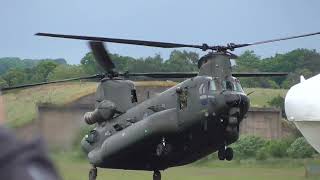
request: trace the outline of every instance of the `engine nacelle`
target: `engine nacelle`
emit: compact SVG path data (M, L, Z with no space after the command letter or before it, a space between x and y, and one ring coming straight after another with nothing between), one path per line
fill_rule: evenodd
M90 125L95 123L100 122L106 121L111 119L117 111L116 109L116 105L112 101L106 100L102 100L104 101L100 102L96 109L94 111L85 113L84 118L85 122Z

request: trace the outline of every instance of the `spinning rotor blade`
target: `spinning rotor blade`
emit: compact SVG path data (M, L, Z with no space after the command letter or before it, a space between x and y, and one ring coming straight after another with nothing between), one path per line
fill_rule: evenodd
M196 72L157 72L153 73L126 73L118 74L125 77L133 77L142 76L154 78L191 78L197 76L198 73Z
M1 88L0 90L5 91L15 89L30 87L42 85L49 84L65 82L77 80L87 79L91 79L102 78L105 76L99 74L95 75L82 77L72 78L60 80L54 81L44 82L29 84L20 85L16 86Z
M260 41L252 43L244 44L230 44L226 47L231 50L232 50L236 48L246 47L249 46L263 44L274 42L280 41L293 39L305 37L309 36L318 35L320 34L320 32L315 32L317 33L312 33L300 35L287 37L274 39L270 40Z
M185 47L194 48L198 48L204 51L208 50L212 50L222 52L227 52L225 51L230 50L232 51L237 48L245 47L249 46L262 44L292 39L310 36L316 35L320 34L320 32L315 32L317 33L312 33L295 36L288 37L269 40L245 44L237 44L231 43L226 46L220 46L222 45L214 46L210 46L206 44L198 45L185 44L173 43L166 42L148 41L142 40L122 39L110 38L102 37L86 36L66 35L60 34L42 33L38 33L34 35L62 38L75 39L81 40L98 41L125 44L137 45L154 47L169 48L180 48Z
M203 45L190 45L186 44L170 43L166 42L148 41L141 40L123 39L112 38L100 37L86 36L66 35L60 34L42 33L38 33L34 35L42 36L55 37L59 38L76 39L81 40L98 41L115 43L126 44L137 45L154 47L169 48L180 48L184 47L199 48L203 48Z
M242 72L243 73L239 72L241 73L232 73L232 76L237 77L266 77L281 76L285 76L289 74L285 72L258 72L254 73Z
M107 72L113 72L113 70L115 67L115 66L110 57L103 43L101 42L95 41L91 41L90 40L89 45L96 60L101 67Z

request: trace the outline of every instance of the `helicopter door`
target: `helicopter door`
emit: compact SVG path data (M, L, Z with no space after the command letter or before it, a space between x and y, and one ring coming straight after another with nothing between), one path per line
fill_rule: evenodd
M195 88L188 86L190 87L186 87L177 89L177 108L178 120L179 126L183 126L188 124L188 121L194 113L190 112L193 111L194 111L193 104L194 106L194 102L193 97L195 97L195 93L194 92Z

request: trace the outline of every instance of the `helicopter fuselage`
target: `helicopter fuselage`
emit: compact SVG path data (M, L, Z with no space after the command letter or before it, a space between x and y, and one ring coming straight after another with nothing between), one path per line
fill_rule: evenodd
M239 82L235 78L231 77L232 82L224 81L208 76L198 76L188 79L165 91L141 103L134 106L123 113L107 121L99 122L94 130L82 140L82 148L87 152L90 163L98 167L118 169L141 170L162 170L171 167L189 164L234 142L238 139L239 131L239 125L249 108L249 100L242 90ZM231 126L229 126L230 116L237 121Z

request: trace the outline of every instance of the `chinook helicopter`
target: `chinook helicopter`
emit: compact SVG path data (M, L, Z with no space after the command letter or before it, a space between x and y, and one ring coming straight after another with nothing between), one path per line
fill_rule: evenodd
M97 179L97 167L104 168L132 170L142 170L153 171L153 180L161 180L160 170L191 163L217 151L219 160L233 160L233 150L228 146L239 139L239 126L248 111L250 103L249 99L243 90L237 77L283 76L288 73L272 72L238 73L232 72L230 59L235 59L236 55L229 52L238 48L309 36L320 34L314 33L246 44L237 44L231 43L224 46L194 45L149 41L96 37L41 33L35 35L42 36L83 40L89 41L89 45L98 64L104 69L105 73L91 76L17 86L1 89L5 90L84 79L100 79L96 94L95 110L84 115L85 122L90 125L95 124L95 128L84 137L81 142L83 150L87 153L89 161L93 166L89 173L89 180ZM103 43L106 42L166 48L179 48L183 47L196 48L206 51L211 50L208 54L200 58L198 62L199 72L176 72L164 73L160 72L142 73L118 72ZM186 80L143 102L138 102L135 86L130 78L140 76L165 79L174 78L187 78Z

